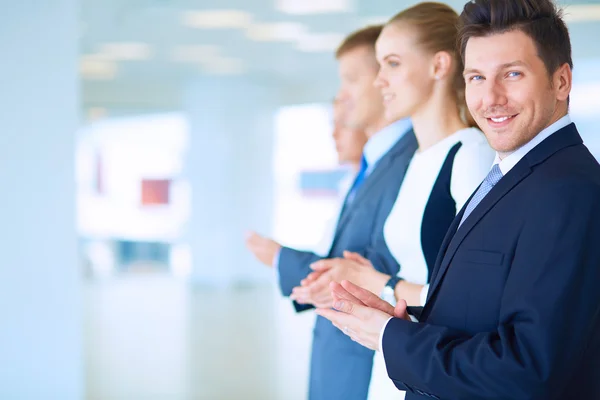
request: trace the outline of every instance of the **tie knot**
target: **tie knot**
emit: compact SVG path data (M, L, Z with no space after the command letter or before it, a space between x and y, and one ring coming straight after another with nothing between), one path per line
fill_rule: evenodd
M495 186L497 183L503 176L502 172L499 166L499 164L494 164L494 165L489 173L485 179L491 186Z

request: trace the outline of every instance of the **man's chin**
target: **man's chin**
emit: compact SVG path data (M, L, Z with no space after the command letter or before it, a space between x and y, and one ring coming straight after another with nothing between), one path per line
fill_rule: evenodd
M501 159L505 158L509 155L515 152L520 146L516 146L513 144L508 145L510 144L501 143L501 144L494 145L496 144L490 144L490 147L497 152Z
M408 117L409 113L408 111L399 109L393 109L389 108L391 109L386 109L385 116L386 120L389 122L393 122Z

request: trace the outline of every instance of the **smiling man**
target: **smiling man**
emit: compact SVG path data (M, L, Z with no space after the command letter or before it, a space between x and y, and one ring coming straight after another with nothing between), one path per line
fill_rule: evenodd
M319 313L356 341L367 347L383 351L389 376L399 389L408 391L406 398L477 399L600 399L600 393L600 226L600 167L583 143L568 114L568 103L572 79L571 47L568 30L552 0L473 0L466 5L461 16L461 52L465 62L466 99L471 112L498 156L489 174L456 218L446 235L432 278L427 302L424 309L409 310L418 321L413 323L406 313L406 304L401 301L395 309L368 292L346 282L332 285L336 311L321 309Z

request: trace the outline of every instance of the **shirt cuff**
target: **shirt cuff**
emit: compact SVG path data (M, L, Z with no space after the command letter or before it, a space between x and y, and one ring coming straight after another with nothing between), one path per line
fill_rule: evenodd
M383 352L383 338L385 329L387 326L390 320L394 318L392 317L390 317L386 322L382 328L380 332L379 339L379 351Z
M427 298L430 284L426 284L422 289L420 293L420 305L423 306L425 305Z

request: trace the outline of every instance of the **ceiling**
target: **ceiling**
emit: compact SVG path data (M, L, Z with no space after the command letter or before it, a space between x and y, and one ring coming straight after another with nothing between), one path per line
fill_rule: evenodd
M418 2L403 0L82 0L81 51L82 95L85 111L92 114L107 111L112 114L179 109L182 90L191 80L224 76L239 76L279 89L282 104L330 99L337 85L336 68L333 52L346 34L370 23L382 22L401 10ZM559 2L568 8L575 59L600 57L600 24L600 1L566 1ZM459 11L465 0L446 2Z

